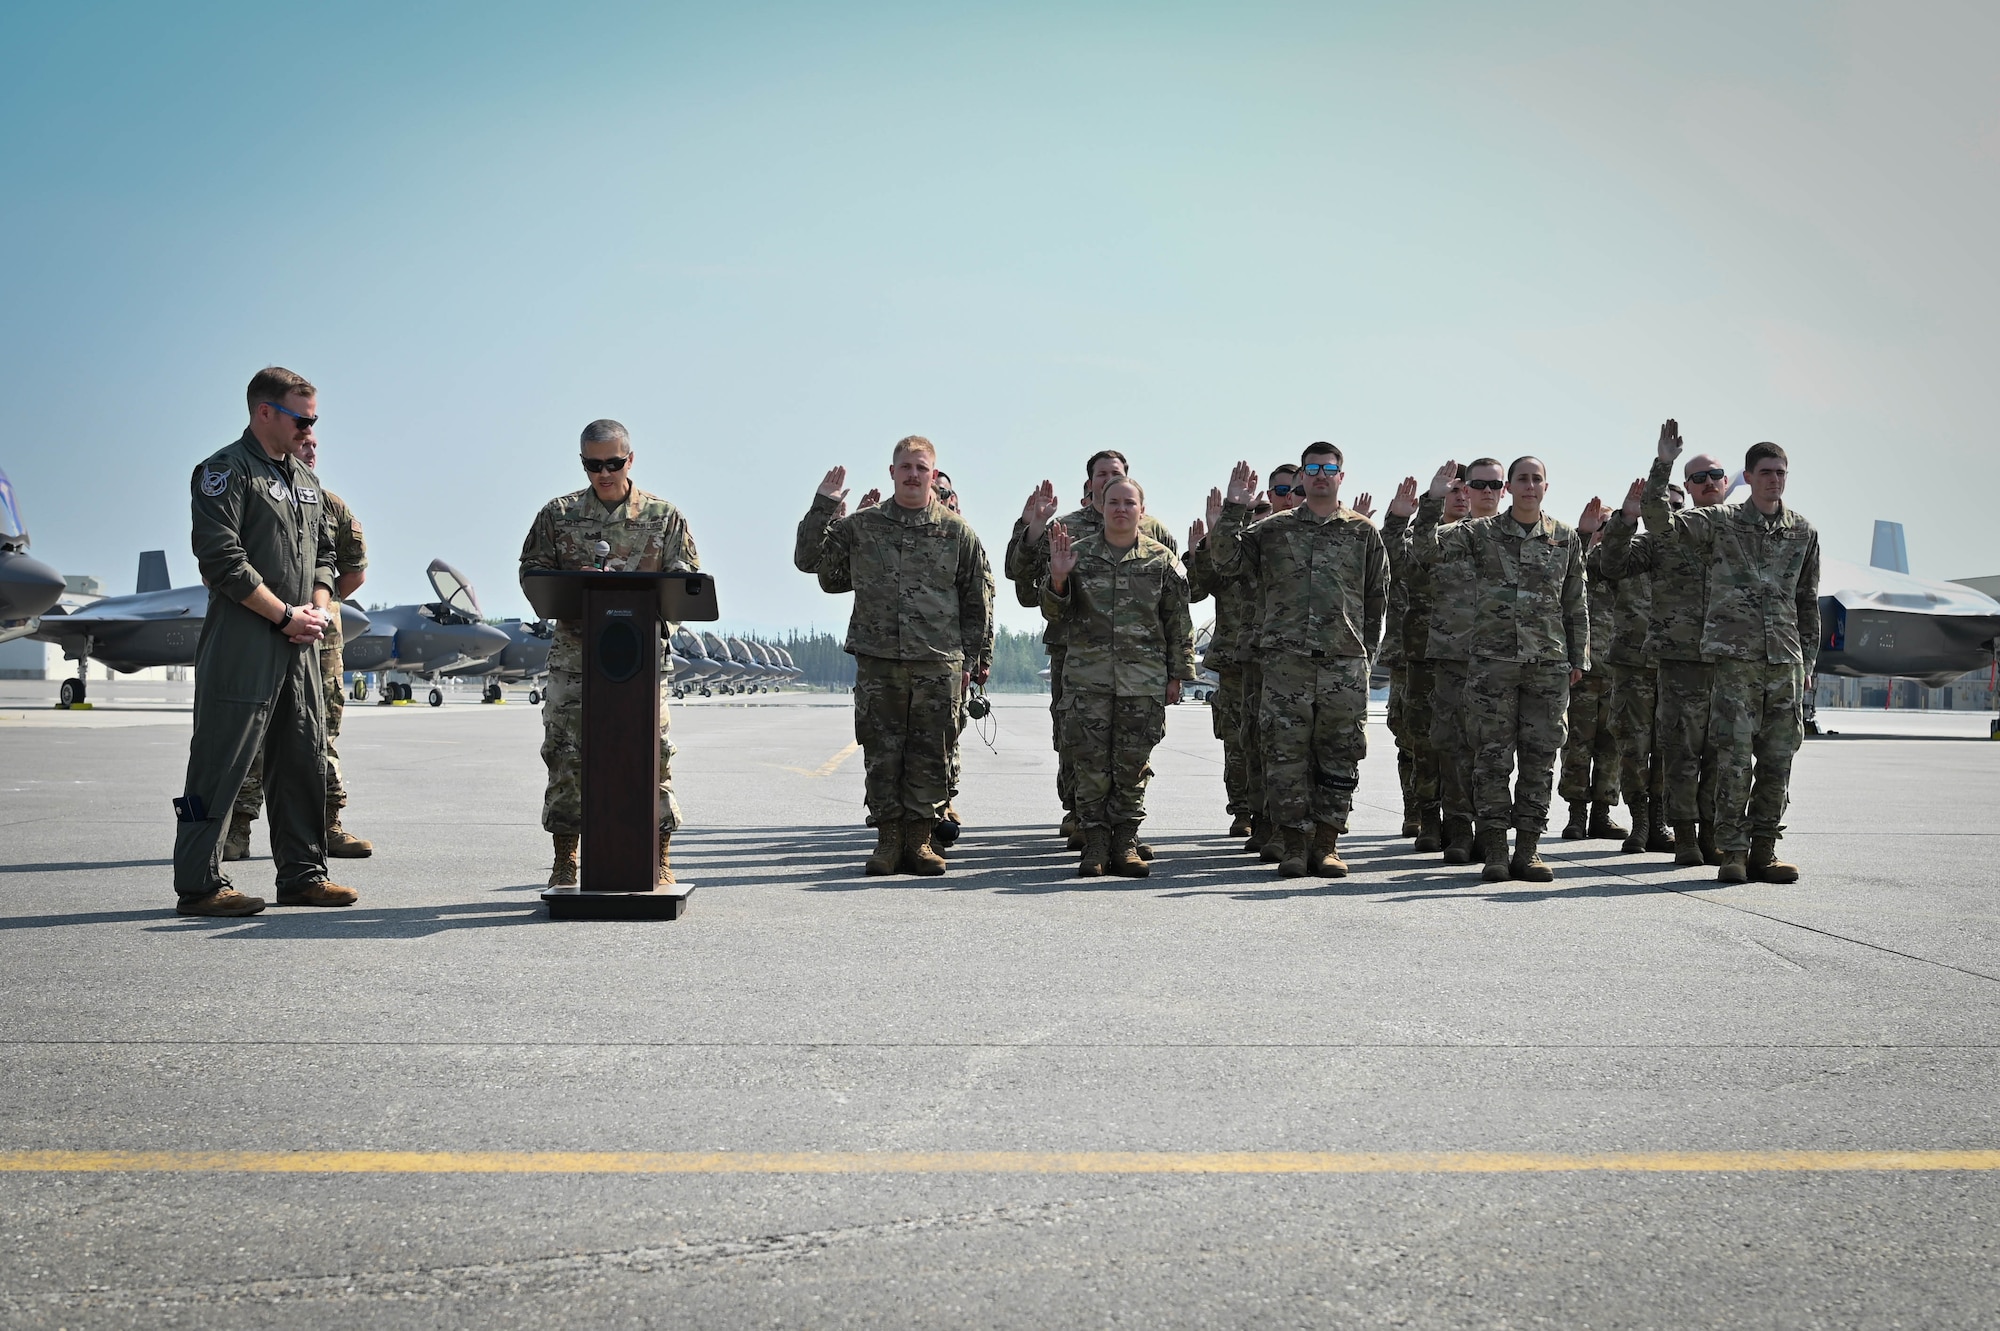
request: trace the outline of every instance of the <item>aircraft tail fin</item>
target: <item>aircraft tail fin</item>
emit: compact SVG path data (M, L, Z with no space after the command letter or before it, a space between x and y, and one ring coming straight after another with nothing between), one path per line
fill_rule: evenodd
M139 557L136 592L143 593L168 590L171 584L164 550L144 551Z
M1903 527L1902 523L1877 520L1874 525L1874 532L1870 560L1872 567L1907 575L1909 568Z

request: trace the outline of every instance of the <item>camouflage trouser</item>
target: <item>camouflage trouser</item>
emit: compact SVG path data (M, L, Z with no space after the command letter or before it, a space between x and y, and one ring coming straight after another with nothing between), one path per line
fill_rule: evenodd
M857 655L854 691L855 735L863 749L867 824L874 827L886 821L934 822L950 795L949 755L962 692L960 668L951 661L905 661Z
M1428 660L1413 660L1403 667L1407 680L1403 719L1408 751L1412 759L1408 790L1411 807L1420 813L1440 805L1440 761L1434 735L1437 664Z
M1792 762L1804 739L1803 672L1796 664L1724 660L1715 662L1709 727L1716 758L1715 784L1717 848L1725 853L1747 851L1753 839L1777 839L1782 832Z
M1656 739L1659 672L1655 666L1612 665L1613 705L1620 751L1620 784L1627 803L1632 805L1641 792L1650 793L1654 819L1666 821L1664 807L1664 754Z
M1538 835L1546 830L1557 756L1564 744L1570 692L1569 666L1562 662L1521 662L1481 659L1470 664L1465 687L1467 718L1474 746L1473 796L1478 829L1481 833L1514 829Z
M956 717L955 726L950 737L947 759L947 803L955 799L959 789L962 774L961 741L969 720L965 707L966 695L962 687L955 711Z
M336 612L318 651L318 663L324 699L325 732L326 738L324 767L328 806L335 808L345 808L347 800L339 759L334 742L339 736L345 698L342 687L342 661L343 641ZM248 818L256 819L264 802L261 752L253 755L251 768L233 806L234 812Z
M544 737L540 752L548 771L542 819L543 828L550 833L580 834L582 810L581 773L582 713L580 672L551 669L548 675L543 704ZM659 776L658 796L659 828L669 835L681 826L681 815L672 790L670 767L674 748L669 737L670 680L662 677L660 685Z
M1386 724L1396 743L1399 780L1404 810L1408 813L1416 809L1414 789L1415 756L1412 742L1413 736L1408 720L1409 672L1407 663L1390 667L1386 715Z
M1055 646L1047 648L1049 660L1053 745L1058 757L1057 790L1059 801L1066 812L1075 810L1075 773L1073 760L1068 753L1062 715L1062 701L1064 694L1062 679L1066 647Z
M1473 789L1473 743L1466 713L1466 686L1470 663L1456 660L1433 660L1431 744L1436 763L1439 799L1443 816L1471 821L1474 816Z
M1612 671L1606 664L1587 672L1571 690L1567 721L1567 740L1562 751L1559 795L1566 802L1599 802L1613 805L1619 800L1619 751L1616 719L1612 703Z
M1366 657L1311 658L1277 653L1264 660L1260 712L1265 751L1267 790L1273 816L1281 826L1303 828L1321 824L1346 832L1361 761L1367 752L1365 728L1370 667Z
M1703 662L1664 660L1659 665L1657 739L1665 770L1668 822L1713 824L1716 816L1716 757L1710 743L1710 716L1714 666Z
M1075 758L1075 808L1084 827L1111 827L1145 818L1144 795L1152 773L1148 759L1165 732L1165 702L1159 697L1071 691L1065 694L1062 717L1066 747Z
M1260 662L1253 660L1241 665L1243 703L1238 740L1244 763L1245 799L1253 816L1270 814L1266 779L1266 756L1261 719L1263 671Z
M1228 813L1232 815L1251 815L1258 811L1250 801L1247 761L1241 738L1245 706L1243 669L1234 666L1217 668L1218 684L1210 700L1213 733L1223 744L1223 774Z

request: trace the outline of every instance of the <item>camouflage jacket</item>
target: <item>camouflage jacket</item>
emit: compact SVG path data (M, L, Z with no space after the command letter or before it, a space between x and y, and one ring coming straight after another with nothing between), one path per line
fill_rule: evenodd
M361 524L341 499L329 491L321 490L321 498L334 550L333 570L337 579L352 573L363 571L368 566ZM323 648L339 649L344 645L340 617L337 613L331 617L322 640Z
M1014 584L1018 603L1027 609L1040 607L1040 584L1047 571L1048 545L1047 527L1032 546L1027 542L1027 521L1016 519L1003 559L1003 572ZM1086 506L1058 518L1073 538L1102 532L1103 514L1090 506ZM1146 513L1140 520L1139 533L1178 554L1178 545L1171 531L1156 517ZM1067 623L1050 623L1044 631L1044 645L1059 649L1067 643Z
M1711 658L1798 664L1808 676L1815 669L1820 623L1817 595L1820 558L1817 534L1809 522L1787 506L1768 519L1749 502L1676 512L1667 509L1663 495L1642 507L1649 534L1659 534L1663 544L1693 552L1706 569L1707 595L1699 649Z
M1576 535L1584 550L1585 588L1591 650L1591 671L1606 674L1605 667L1611 664L1616 625L1616 589L1610 580L1602 577L1592 566L1593 556L1602 543L1601 538L1593 544L1592 538L1579 531Z
M1602 539L1586 554L1586 566L1593 603L1592 633L1594 658L1619 666L1657 668L1659 658L1647 646L1652 621L1651 610L1652 578L1650 572L1621 565L1616 573L1608 566L1612 532L1608 522ZM1595 612L1601 593L1607 593L1613 607L1610 630L1601 630Z
M1164 699L1168 679L1195 679L1187 576L1175 553L1142 533L1128 549L1116 550L1099 531L1072 544L1078 560L1062 594L1055 593L1045 573L1039 590L1044 618L1068 627L1068 648L1062 666L1065 698L1078 691Z
M1475 579L1468 598L1476 618L1467 644L1469 658L1531 662L1567 661L1574 670L1590 668L1590 629L1581 539L1573 529L1545 514L1524 534L1508 510L1487 518L1467 519L1441 528L1437 520L1443 504L1422 504L1411 537L1412 558L1423 567L1469 568Z
M1379 648L1389 583L1387 555L1380 532L1367 520L1345 506L1323 519L1303 505L1247 526L1248 506L1226 502L1215 531L1208 538L1217 570L1225 576L1253 577L1261 592L1262 615L1252 640L1255 650L1313 657L1361 657L1372 660Z
M1200 663L1211 670L1238 668L1244 663L1249 646L1247 636L1255 622L1256 592L1254 583L1244 578L1225 578L1216 573L1209 542L1205 539L1188 553L1183 565L1189 582L1191 603L1212 595L1215 603L1209 645Z
M1451 572L1435 567L1420 567L1410 555L1411 518L1395 514L1385 515L1383 534L1391 571L1390 626L1385 635L1384 662L1391 661L1387 634L1396 633L1396 603L1401 599L1402 613L1397 663L1435 659L1464 659L1437 655L1432 648L1433 631L1440 631L1439 651L1448 651L1454 634L1459 637L1470 631L1471 619L1461 595L1453 605L1440 607L1438 591L1442 579L1452 580ZM1450 623L1441 630L1434 630L1433 624L1441 609L1464 619L1464 624Z
M1420 565L1412 556L1413 525L1400 528L1390 552L1393 569L1400 567L1409 585L1409 605L1405 621L1405 660L1465 661L1470 659L1470 638L1476 623L1475 575L1471 565ZM1461 520L1443 523L1443 502L1425 494L1419 499L1419 520L1429 508L1431 521L1450 526Z
M1402 665L1409 659L1407 647L1410 612L1410 590L1406 575L1409 562L1404 559L1403 539L1409 523L1408 517L1385 513L1381 529L1389 571L1389 582L1385 611L1385 624L1378 664L1390 667Z
M994 632L993 581L984 548L967 521L934 500L924 509L906 509L891 498L846 517L837 517L837 501L818 494L797 529L793 563L802 571L816 574L823 591L855 594L844 648L849 654L910 662L931 662L976 673L990 665Z
M1708 565L1706 552L1696 544L1666 541L1661 535L1638 531L1638 524L1627 520L1621 512L1613 514L1606 527L1600 563L1607 575L1618 580L1633 574L1645 574L1650 586L1650 615L1645 647L1656 659L1688 662L1713 660L1701 645L1708 606ZM1643 503L1656 503L1663 514L1672 462L1656 458L1649 472Z
M699 558L685 519L672 503L632 487L623 503L607 508L589 487L549 501L538 513L522 546L519 570L582 570L598 567L594 546L601 541L611 548L603 567L615 571L700 571ZM547 662L552 671L579 672L583 667L578 621L558 621Z

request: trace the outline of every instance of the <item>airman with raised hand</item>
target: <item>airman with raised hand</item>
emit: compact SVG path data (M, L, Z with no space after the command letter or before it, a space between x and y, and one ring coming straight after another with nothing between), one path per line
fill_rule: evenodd
M1619 800L1619 756L1616 721L1612 705L1613 674L1608 655L1615 631L1615 599L1609 582L1595 578L1589 572L1589 554L1601 538L1605 511L1601 499L1593 496L1576 528L1586 547L1586 591L1592 648L1590 668L1571 690L1566 739L1560 761L1559 796L1569 806L1569 819L1561 834L1564 840L1624 839L1630 830L1612 821L1612 810Z
M1217 674L1217 686L1209 701L1213 733L1223 746L1223 781L1230 837L1248 837L1254 830L1257 810L1251 799L1247 756L1242 740L1245 705L1244 680L1246 649L1243 639L1254 607L1254 586L1246 577L1226 578L1217 575L1206 539L1220 521L1223 499L1221 489L1211 489L1203 518L1191 523L1185 567L1192 602L1214 597L1214 615L1208 646L1200 664Z
M1042 584L1042 610L1049 622L1066 622L1071 628L1064 660L1063 711L1067 747L1075 766L1076 812L1085 835L1078 875L1146 877L1150 869L1137 850L1152 751L1165 734L1165 707L1179 702L1183 685L1195 677L1187 579L1174 552L1140 532L1145 494L1137 481L1118 476L1100 491L1103 529L1073 537L1061 522L1050 528L1048 570Z
M1436 723L1437 676L1441 663L1432 656L1432 622L1438 610L1438 569L1418 566L1409 556L1410 523L1420 506L1417 478L1406 477L1387 507L1382 531L1391 569L1392 601L1400 594L1403 609L1400 629L1404 698L1401 722L1410 758L1409 797L1417 824L1413 849L1420 853L1436 853L1443 848L1445 830L1441 758ZM1443 499L1442 523L1461 521L1470 510L1469 492L1461 477L1449 487ZM1464 824L1464 838L1469 849L1471 834L1469 793L1465 793L1463 807L1451 806Z
M1581 543L1575 531L1542 511L1549 483L1543 461L1528 454L1507 468L1508 511L1441 529L1436 519L1459 464L1450 461L1438 469L1430 487L1431 504L1420 509L1412 537L1412 555L1420 564L1471 571L1476 609L1465 688L1467 715L1474 747L1473 798L1485 881L1551 881L1554 875L1538 853L1538 841L1546 829L1556 759L1564 741L1570 688L1589 664L1589 631ZM1510 826L1516 833L1511 859L1506 834Z
M856 658L855 723L864 758L868 823L877 829L877 846L865 864L868 875L943 874L947 867L931 838L950 793L949 751L964 689L986 679L993 645L992 578L984 549L969 524L939 501L934 489L937 455L929 439L912 435L896 442L889 469L895 486L889 500L843 517L846 468L829 470L796 532L794 566L815 574L823 591L855 595L844 648Z
M1659 657L1647 646L1651 623L1652 575L1643 569L1611 564L1612 536L1622 518L1628 532L1639 520L1644 479L1632 482L1619 512L1612 514L1585 558L1592 589L1610 587L1615 605L1609 650L1613 683L1612 706L1620 754L1620 786L1634 822L1621 848L1627 853L1675 851L1666 811L1664 751L1658 741ZM1604 653L1593 622L1593 660ZM1669 493L1674 509L1681 507L1678 487Z
M1253 809L1253 828L1244 851L1257 854L1264 862L1276 864L1284 858L1283 832L1272 810L1266 775L1266 750L1262 720L1263 666L1259 647L1266 610L1265 586L1254 570L1245 565L1233 576L1248 587L1249 603L1241 643L1244 703L1239 745L1244 756L1247 801ZM1252 524L1296 508L1304 501L1304 487L1297 462L1285 461L1271 469L1264 494L1253 503L1245 519Z

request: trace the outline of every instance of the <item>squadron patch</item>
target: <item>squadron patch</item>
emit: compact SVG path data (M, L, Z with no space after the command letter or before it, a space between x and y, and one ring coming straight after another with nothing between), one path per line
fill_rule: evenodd
M311 487L297 487L295 491L296 498L302 503L319 503L319 497L317 490Z
M226 470L204 470L200 491L204 496L212 498L221 496L226 488L230 473Z
M269 484L269 492L274 500L284 500L288 498L288 492L282 481L274 479Z

